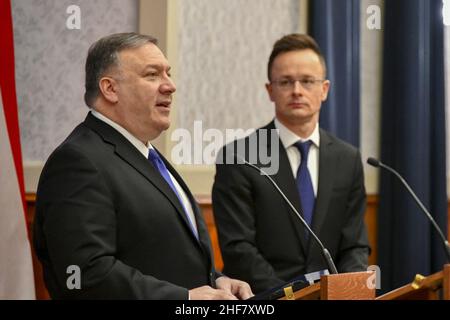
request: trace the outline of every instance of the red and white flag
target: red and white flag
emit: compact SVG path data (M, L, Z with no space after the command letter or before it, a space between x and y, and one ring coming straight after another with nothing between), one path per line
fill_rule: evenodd
M17 104L15 86L13 35L10 0L0 0L0 7L0 299L35 299L34 279L30 243L26 228L23 171L21 154Z

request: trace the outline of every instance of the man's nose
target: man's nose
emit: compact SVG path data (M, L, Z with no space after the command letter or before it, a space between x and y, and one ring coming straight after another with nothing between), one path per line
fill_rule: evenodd
M162 93L167 94L171 94L175 92L176 90L176 86L174 82L171 78L167 76L164 81L161 85L160 89Z
M302 94L304 89L300 81L301 80L296 80L293 85L293 94L297 95L301 95Z

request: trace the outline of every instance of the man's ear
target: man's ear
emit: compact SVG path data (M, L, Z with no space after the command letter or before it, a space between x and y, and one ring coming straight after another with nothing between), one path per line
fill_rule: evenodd
M271 101L273 102L274 100L272 96L273 96L273 88L271 83L266 83L265 86L268 94Z
M114 79L110 77L102 77L99 82L99 88L104 98L105 99L109 102L113 104L117 103L118 101L118 97L117 93L118 85L115 79Z
M325 80L322 85L322 102L323 102L327 99L329 90L330 88L330 82L329 80Z

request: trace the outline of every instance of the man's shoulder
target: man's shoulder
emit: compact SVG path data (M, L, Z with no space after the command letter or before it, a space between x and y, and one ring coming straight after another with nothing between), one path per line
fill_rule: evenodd
M97 146L99 141L101 140L99 136L92 130L86 126L84 122L82 122L72 130L72 131L66 138L55 150L56 153L61 150L70 149L77 149L81 151L86 151L92 149L93 146Z
M350 155L355 156L359 154L359 149L354 146L351 144L339 138L333 134L321 128L320 129L320 133L321 145L325 145L325 146L330 144L334 146L332 147L342 153Z
M103 154L107 147L100 136L93 130L87 126L85 122L83 122L76 126L73 130L59 146L52 152L47 160L46 164L70 161L78 161L82 158L91 159L91 161L98 157L99 155Z
M279 141L279 137L272 120L272 122L262 127L256 129L252 132L244 137L236 138L230 142L224 145L219 152L218 158L226 157L227 159L240 156L248 161L248 155L255 151L258 155L262 148L265 150L272 145L273 140ZM235 163L232 160L231 163Z

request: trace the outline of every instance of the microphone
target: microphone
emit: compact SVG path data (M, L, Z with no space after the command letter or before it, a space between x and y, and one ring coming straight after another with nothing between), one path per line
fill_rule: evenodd
M330 274L338 274L337 269L329 252L324 246L320 240L312 230L304 219L296 209L290 201L271 177L265 171L258 167L248 162L244 158L237 154L234 155L246 165L258 171L260 174L265 176L272 184L275 188L299 219L308 232L314 239L321 249L322 255L328 267Z
M408 191L422 211L426 216L433 226L439 235L442 240L443 246L444 244L444 249L446 254L447 262L450 262L450 248L449 243L445 237L442 231L434 219L417 196L409 185L401 175L397 171L390 167L384 164L380 161L371 157L367 159L367 163L372 166L382 168L394 174L402 183Z

